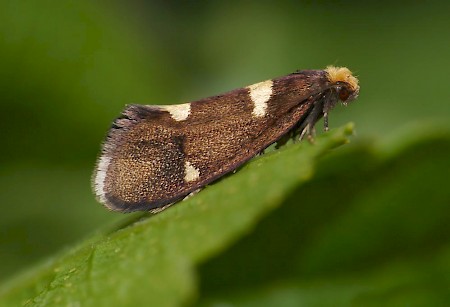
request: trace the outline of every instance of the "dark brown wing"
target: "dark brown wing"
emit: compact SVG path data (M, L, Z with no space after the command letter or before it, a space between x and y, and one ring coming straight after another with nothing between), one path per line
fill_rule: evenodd
M306 87L304 75L290 75L273 81L273 93L268 103L267 111L264 116L255 116L253 102L246 87L218 96L208 98L190 103L188 116L178 118L169 112L166 107L131 105L124 110L123 115L115 121L104 145L103 153L99 160L94 178L94 186L99 200L111 209L125 212L158 208L176 201L237 168L294 128L310 110L318 91L296 91L300 87ZM288 82L298 82L294 86Z

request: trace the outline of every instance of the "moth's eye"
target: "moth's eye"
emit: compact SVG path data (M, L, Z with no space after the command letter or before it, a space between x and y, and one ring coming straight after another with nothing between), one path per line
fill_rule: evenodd
M346 101L349 97L351 94L351 93L347 88L346 86L342 86L339 92L339 99L342 101Z

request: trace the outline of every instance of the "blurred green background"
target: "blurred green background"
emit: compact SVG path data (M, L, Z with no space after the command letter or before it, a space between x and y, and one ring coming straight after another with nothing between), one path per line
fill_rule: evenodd
M382 140L409 127L437 121L450 126L450 87L448 73L450 66L450 5L448 1L423 3L419 1L403 2L380 1L368 3L362 1L200 2L191 3L171 1L0 1L0 99L2 114L0 128L3 144L0 154L0 194L2 212L0 216L0 282L54 253L81 240L96 230L123 218L121 214L109 212L96 202L90 188L90 177L101 142L111 122L127 103L160 104L186 102L289 73L298 69L321 68L331 64L349 67L360 78L361 90L359 99L346 108L340 106L331 114L330 127L336 127L350 121L356 122L357 138L373 138Z

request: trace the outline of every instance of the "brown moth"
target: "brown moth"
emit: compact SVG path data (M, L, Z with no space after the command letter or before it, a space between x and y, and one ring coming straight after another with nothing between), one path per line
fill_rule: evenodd
M328 113L339 100L346 104L357 97L359 92L358 81L347 68L330 66L323 70L305 70L258 83L222 94L183 104L162 106L148 105L128 105L120 117L114 121L105 141L93 175L93 187L98 200L109 209L122 212L143 211L159 211L228 173L233 171L272 144L282 145L288 138L297 136L301 138L312 135L314 126L320 118L324 117L325 130L328 130Z

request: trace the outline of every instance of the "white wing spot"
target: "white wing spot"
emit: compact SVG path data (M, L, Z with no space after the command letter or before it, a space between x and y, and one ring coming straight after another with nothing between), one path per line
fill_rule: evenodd
M200 176L200 171L193 166L192 166L190 162L186 161L185 164L185 176L184 178L186 182L189 182L197 180Z
M273 91L272 87L273 87L273 80L268 80L263 82L262 82L251 85L247 87L249 90L251 99L254 104L254 108L252 114L257 117L261 117L265 116L267 107L267 103L271 97Z
M105 183L107 172L110 162L110 157L105 156L101 156L98 163L97 168L97 172L95 178L94 185L95 183L95 191L98 198L102 203L106 203L105 190Z
M161 108L169 112L172 118L177 121L182 121L187 119L190 114L191 110L191 106L189 102L184 104L161 106Z

